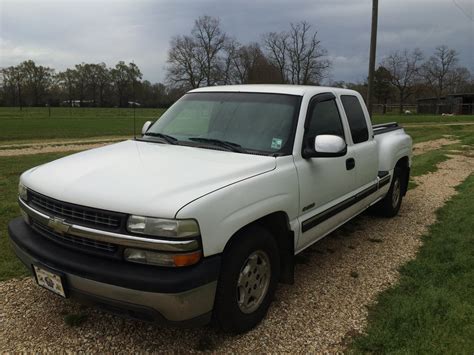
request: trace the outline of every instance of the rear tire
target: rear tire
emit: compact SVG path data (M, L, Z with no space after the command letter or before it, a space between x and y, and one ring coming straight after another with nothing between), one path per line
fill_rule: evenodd
M257 225L253 225L238 233L231 242L224 253L216 295L213 317L218 326L226 332L237 333L248 331L257 325L265 316L273 298L278 282L280 270L280 257L276 241L267 230Z
M389 191L388 191L386 196L379 202L372 209L375 213L384 217L393 217L397 215L399 211L402 202L403 196L403 183L402 178L403 174L403 170L399 167L395 167Z

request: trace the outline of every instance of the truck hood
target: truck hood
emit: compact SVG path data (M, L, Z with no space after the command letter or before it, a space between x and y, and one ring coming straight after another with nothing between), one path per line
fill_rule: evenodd
M267 156L262 156L199 148L129 140L115 144L74 154L34 168L24 173L21 178L22 183L32 190L53 198L70 203L113 211L140 215L173 218L181 207L206 194L231 184L274 169L276 165L275 158Z

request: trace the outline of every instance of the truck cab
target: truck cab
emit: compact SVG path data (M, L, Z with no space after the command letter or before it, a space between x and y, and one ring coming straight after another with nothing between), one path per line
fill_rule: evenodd
M241 332L252 328L264 318L279 282L293 283L293 257L369 207L385 218L397 214L407 189L411 162L411 139L397 123L373 126L361 96L355 91L330 87L275 85L239 85L201 88L187 93L154 122L146 122L139 138L75 154L29 170L21 175L19 187L19 202L23 216L9 223L10 239L15 252L36 278L38 284L63 297L71 297L138 318L175 324L203 324L212 320L225 331Z

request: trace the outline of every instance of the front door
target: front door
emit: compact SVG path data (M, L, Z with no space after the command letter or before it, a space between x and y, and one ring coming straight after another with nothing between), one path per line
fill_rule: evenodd
M356 159L353 146L348 146L347 153L344 157L320 157L307 159L297 158L295 162L298 175L300 190L300 217L301 233L298 240L297 251L301 250L316 240L318 236L322 236L339 224L332 208L337 208L337 204L349 198L357 188L357 176L351 161ZM321 101L317 95L309 105L304 138L306 140L317 135L326 134L337 135L345 139L345 135L341 118L334 95L327 95L327 100Z

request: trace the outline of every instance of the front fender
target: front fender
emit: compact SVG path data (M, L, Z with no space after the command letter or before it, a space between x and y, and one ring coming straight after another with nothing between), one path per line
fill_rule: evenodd
M204 196L190 203L178 211L176 218L195 218L199 224L202 238L204 255L208 256L221 253L232 236L243 227L259 219L272 213L282 211L287 214L291 226L296 225L291 222L297 219L299 204L299 198L298 181L292 157L281 157L276 169L272 171L244 180ZM295 230L295 241L297 238L297 230Z

